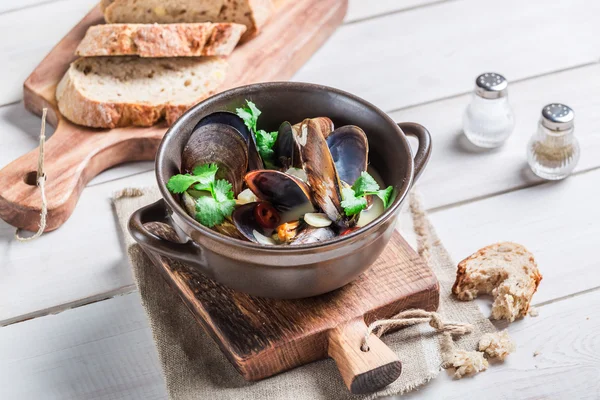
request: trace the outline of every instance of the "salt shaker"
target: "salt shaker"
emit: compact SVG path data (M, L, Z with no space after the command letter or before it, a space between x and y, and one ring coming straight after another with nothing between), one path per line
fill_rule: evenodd
M530 140L527 147L527 156L528 162L533 172L540 177L549 180L558 180L567 177L573 170L579 161L580 153L579 143L574 135L574 111L566 105L558 103L553 103L543 107L537 131Z
M512 110L509 104L507 95L508 82L502 75L495 73L484 73L477 77L475 90L472 96L471 102L465 111L463 118L463 127L466 137L474 144L479 147L488 148L493 148L502 145L512 132L514 127L514 118Z

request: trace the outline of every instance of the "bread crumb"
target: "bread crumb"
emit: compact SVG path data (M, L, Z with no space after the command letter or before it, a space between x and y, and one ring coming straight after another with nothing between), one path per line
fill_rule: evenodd
M508 355L516 350L515 344L509 336L507 331L505 329L504 331L484 334L481 338L478 345L479 351L485 352L486 355L490 358L497 358L503 361Z
M529 314L530 317L535 317L539 316L539 313L537 309L538 308L530 307Z
M452 338L449 334L443 334L442 344L443 368L455 368L454 377L456 379L460 379L466 376L470 376L485 370L487 369L489 365L482 352L474 351L468 351L455 348Z
M533 356L533 357L537 357L540 353L539 351L534 351Z

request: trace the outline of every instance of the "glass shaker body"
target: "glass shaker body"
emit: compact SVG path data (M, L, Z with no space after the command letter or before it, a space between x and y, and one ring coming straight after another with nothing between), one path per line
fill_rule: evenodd
M572 110L567 106L560 104L550 104L543 109L537 131L531 138L527 147L527 156L528 162L533 172L540 177L549 180L557 180L565 178L571 173L578 163L580 156L580 146L574 134L574 115Z
M477 94L473 93L471 102L465 111L463 118L463 127L466 137L474 144L479 147L488 148L494 148L503 144L513 131L515 122L511 107L506 96L494 99L489 99L481 97Z

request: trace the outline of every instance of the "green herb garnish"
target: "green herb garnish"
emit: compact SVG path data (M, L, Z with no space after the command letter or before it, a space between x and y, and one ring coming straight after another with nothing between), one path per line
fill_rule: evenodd
M193 190L208 192L206 196L201 196L195 198L196 206L196 213L195 218L202 224L208 227L212 227L221 224L227 217L231 216L235 207L235 201L232 186L229 182L223 179L216 180L216 173L218 169L217 164L207 164L195 167L191 174L181 174L170 177L166 187L173 193L183 193L188 190L193 186Z
M271 132L267 132L263 130L258 130L257 127L258 118L261 114L261 112L252 101L246 100L247 105L242 108L236 108L236 114L243 119L246 125L255 137L256 145L260 156L267 165L273 165L275 158L273 148L278 135L278 131Z
M365 171L364 171L358 179L354 183L351 188L346 187L342 189L342 200L341 204L347 216L352 216L358 214L367 207L367 201L365 197L371 195L377 196L383 201L384 208L388 208L392 201L393 187L389 186L385 189L381 189L373 177Z

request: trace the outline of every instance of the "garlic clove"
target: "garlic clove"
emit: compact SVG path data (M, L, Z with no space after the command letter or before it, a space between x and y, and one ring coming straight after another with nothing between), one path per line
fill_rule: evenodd
M322 213L306 213L304 216L304 220L308 225L319 228L330 226L333 222L328 218L326 214Z

